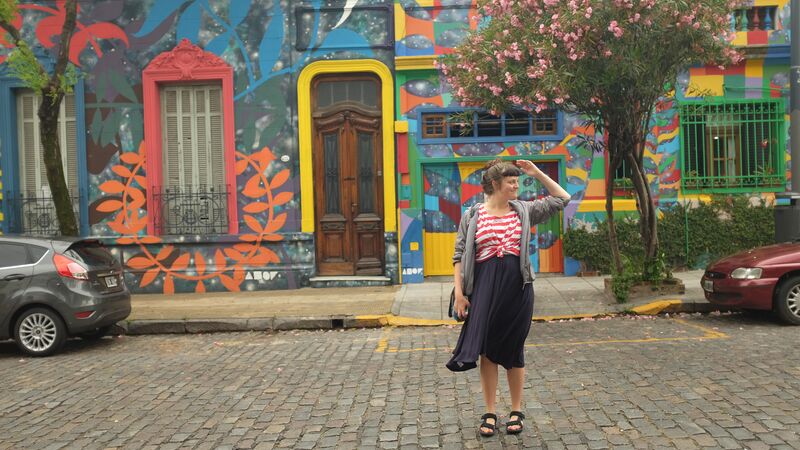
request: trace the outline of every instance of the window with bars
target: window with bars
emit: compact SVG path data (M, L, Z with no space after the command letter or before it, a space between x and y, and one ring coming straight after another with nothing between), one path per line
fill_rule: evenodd
M166 85L161 88L163 186L154 194L159 208L157 212L157 227L161 234L223 234L228 232L228 205L230 190L225 175L223 135L222 92L221 84L205 84L201 85Z
M45 168L42 143L40 139L40 122L38 113L41 97L29 89L19 89L16 94L19 189L12 194L9 200L13 205L15 222L12 228L17 232L38 235L53 235L59 233L59 228L54 204ZM76 103L75 94L65 94L60 107L57 131L67 187L73 200L73 210L78 218L80 213L78 170Z
M680 105L682 164L682 186L686 191L711 190L731 192L748 191L753 189L777 191L785 188L786 179L785 168L784 110L783 99L755 100L748 99L693 102Z
M525 140L556 139L560 137L558 127L558 114L554 111L543 111L539 113L530 113L523 111L514 111L496 115L483 111L459 110L451 111L424 111L420 113L419 128L419 139L421 143L490 141L507 140Z

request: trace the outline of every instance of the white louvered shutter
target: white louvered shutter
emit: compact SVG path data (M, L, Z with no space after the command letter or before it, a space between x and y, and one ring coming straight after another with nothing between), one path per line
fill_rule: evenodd
M184 192L208 192L211 187L215 192L225 183L224 166L221 87L217 85L173 85L162 88L163 152L162 158L165 187L173 188L178 187ZM171 229L176 232L181 230Z
M50 191L44 163L43 148L40 141L40 125L38 115L40 99L32 90L21 90L17 96L18 135L20 172L20 187L27 195L48 196ZM72 196L77 196L78 190L77 132L76 123L76 108L74 94L66 94L61 104L58 125L58 133L66 182Z

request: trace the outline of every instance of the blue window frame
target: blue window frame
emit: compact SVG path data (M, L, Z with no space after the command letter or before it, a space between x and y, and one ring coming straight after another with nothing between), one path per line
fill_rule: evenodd
M560 111L548 110L537 113L530 113L523 111L512 111L496 116L486 111L454 108L439 108L435 109L418 109L417 141L422 144L486 142L552 141L559 141L563 139L562 124L563 115ZM465 119L465 112L469 118Z
M7 72L7 65L0 66L0 144L0 168L2 168L2 207L2 231L6 233L25 232L21 229L23 221L20 205L23 202L15 201L22 198L19 169L18 115L16 98L18 91L27 88L21 81ZM81 78L74 87L76 119L78 190L78 219L81 235L88 235L88 182L86 149L84 96L84 82ZM36 54L44 63L45 68L51 70L53 63L51 57ZM40 201L34 208L42 206Z

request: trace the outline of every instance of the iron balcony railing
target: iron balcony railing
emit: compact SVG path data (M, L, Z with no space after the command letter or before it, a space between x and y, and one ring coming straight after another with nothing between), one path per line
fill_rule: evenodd
M718 99L695 102L687 102L680 105L680 138L682 161L682 187L686 192L709 191L734 192L771 191L781 191L785 189L786 178L785 169L785 127L783 98L762 100L751 99L727 100Z
M59 223L52 194L44 189L35 191L15 192L7 191L5 197L9 204L9 228L11 232L27 235L42 236L54 236L60 234ZM79 196L70 193L74 213L77 219L80 213L80 203Z
M229 232L228 209L231 194L229 186L190 185L188 186L164 186L156 188L154 195L155 210L154 222L157 233L163 235L180 235L195 234L199 235L220 234L225 234Z

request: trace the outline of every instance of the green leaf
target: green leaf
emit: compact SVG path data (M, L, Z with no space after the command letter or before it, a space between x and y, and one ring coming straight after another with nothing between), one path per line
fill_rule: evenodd
M90 126L90 133L92 138L96 144L99 144L99 138L101 135L103 128L102 114L100 109L96 108L93 115L92 122Z
M115 142L115 138L118 130L119 130L119 119L120 117L118 111L112 111L106 118L103 122L103 128L100 139L100 145L105 146Z
M109 79L113 88L116 90L122 95L133 102L138 103L139 101L134 91L127 81L123 75L117 72L111 72Z

